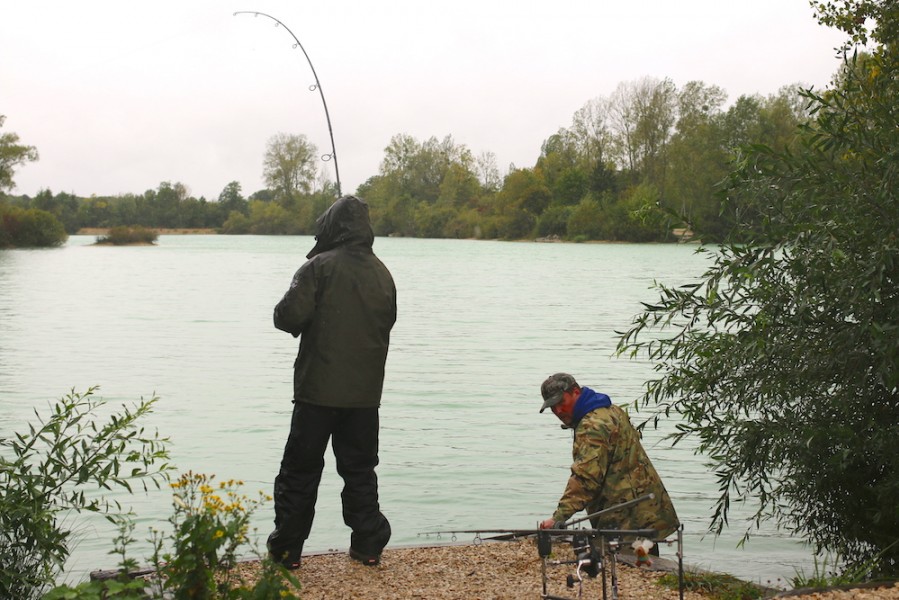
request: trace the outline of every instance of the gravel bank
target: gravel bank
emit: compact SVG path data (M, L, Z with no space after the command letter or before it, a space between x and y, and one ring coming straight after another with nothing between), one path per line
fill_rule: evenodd
M352 560L344 552L304 556L302 566L297 574L302 586L300 595L305 600L503 599L540 599L542 595L541 561L532 540L507 542L386 549L377 567L366 567ZM665 573L659 560L653 569L638 568L619 562L617 569L620 600L678 600L678 592L658 585L655 581ZM792 600L899 600L899 586L892 584L886 586L836 590L783 593ZM571 565L549 565L547 594L573 598L578 598L578 587L567 588L566 576L573 572ZM583 581L582 598L601 599L603 594L601 577ZM259 563L248 562L240 565L243 577L253 580ZM701 600L708 597L699 593L687 591L684 600ZM560 559L571 558L567 546L556 547ZM674 551L663 547L662 556L674 559Z

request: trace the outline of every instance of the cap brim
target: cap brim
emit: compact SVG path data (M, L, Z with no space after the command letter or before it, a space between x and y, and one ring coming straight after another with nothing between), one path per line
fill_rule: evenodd
M539 411L541 413L545 411L545 409L549 408L557 404L561 401L561 394L558 398L554 398L545 400L542 406Z

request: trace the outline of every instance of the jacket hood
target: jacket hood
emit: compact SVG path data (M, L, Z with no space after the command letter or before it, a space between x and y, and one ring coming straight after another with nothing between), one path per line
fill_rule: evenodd
M603 393L599 393L588 387L581 387L581 394L578 398L572 412L572 419L571 428L576 429L580 421L589 413L600 408L610 407L612 403L609 396Z
M361 246L371 248L374 240L374 236L370 221L368 204L356 197L347 195L340 198L331 205L316 221L316 243L312 250L306 256L310 259L320 253L342 246Z

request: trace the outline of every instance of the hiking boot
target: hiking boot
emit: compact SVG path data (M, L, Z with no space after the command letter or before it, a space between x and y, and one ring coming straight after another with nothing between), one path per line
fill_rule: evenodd
M271 540L271 535L266 544L271 560L276 563L291 571L299 569L301 565L301 558L302 550L291 552L289 551L277 552L273 550Z
M365 554L358 551L351 547L350 546L349 553L350 557L366 566L377 566L380 562L380 554L374 555Z
M269 555L272 561L282 566L289 571L293 571L299 569L301 565L301 557L298 555L289 556L286 552L283 557L279 557L273 554Z

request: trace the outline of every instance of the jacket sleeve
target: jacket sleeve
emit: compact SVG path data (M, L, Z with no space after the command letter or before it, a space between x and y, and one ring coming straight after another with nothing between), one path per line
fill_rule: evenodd
M287 332L297 337L303 333L311 320L316 308L317 285L314 262L310 260L297 271L292 280L290 287L275 307L273 317L274 324L276 328Z
M598 494L602 487L610 456L609 437L602 431L588 430L576 435L573 450L573 462L569 479L565 490L552 517L556 521L564 521L586 507Z

